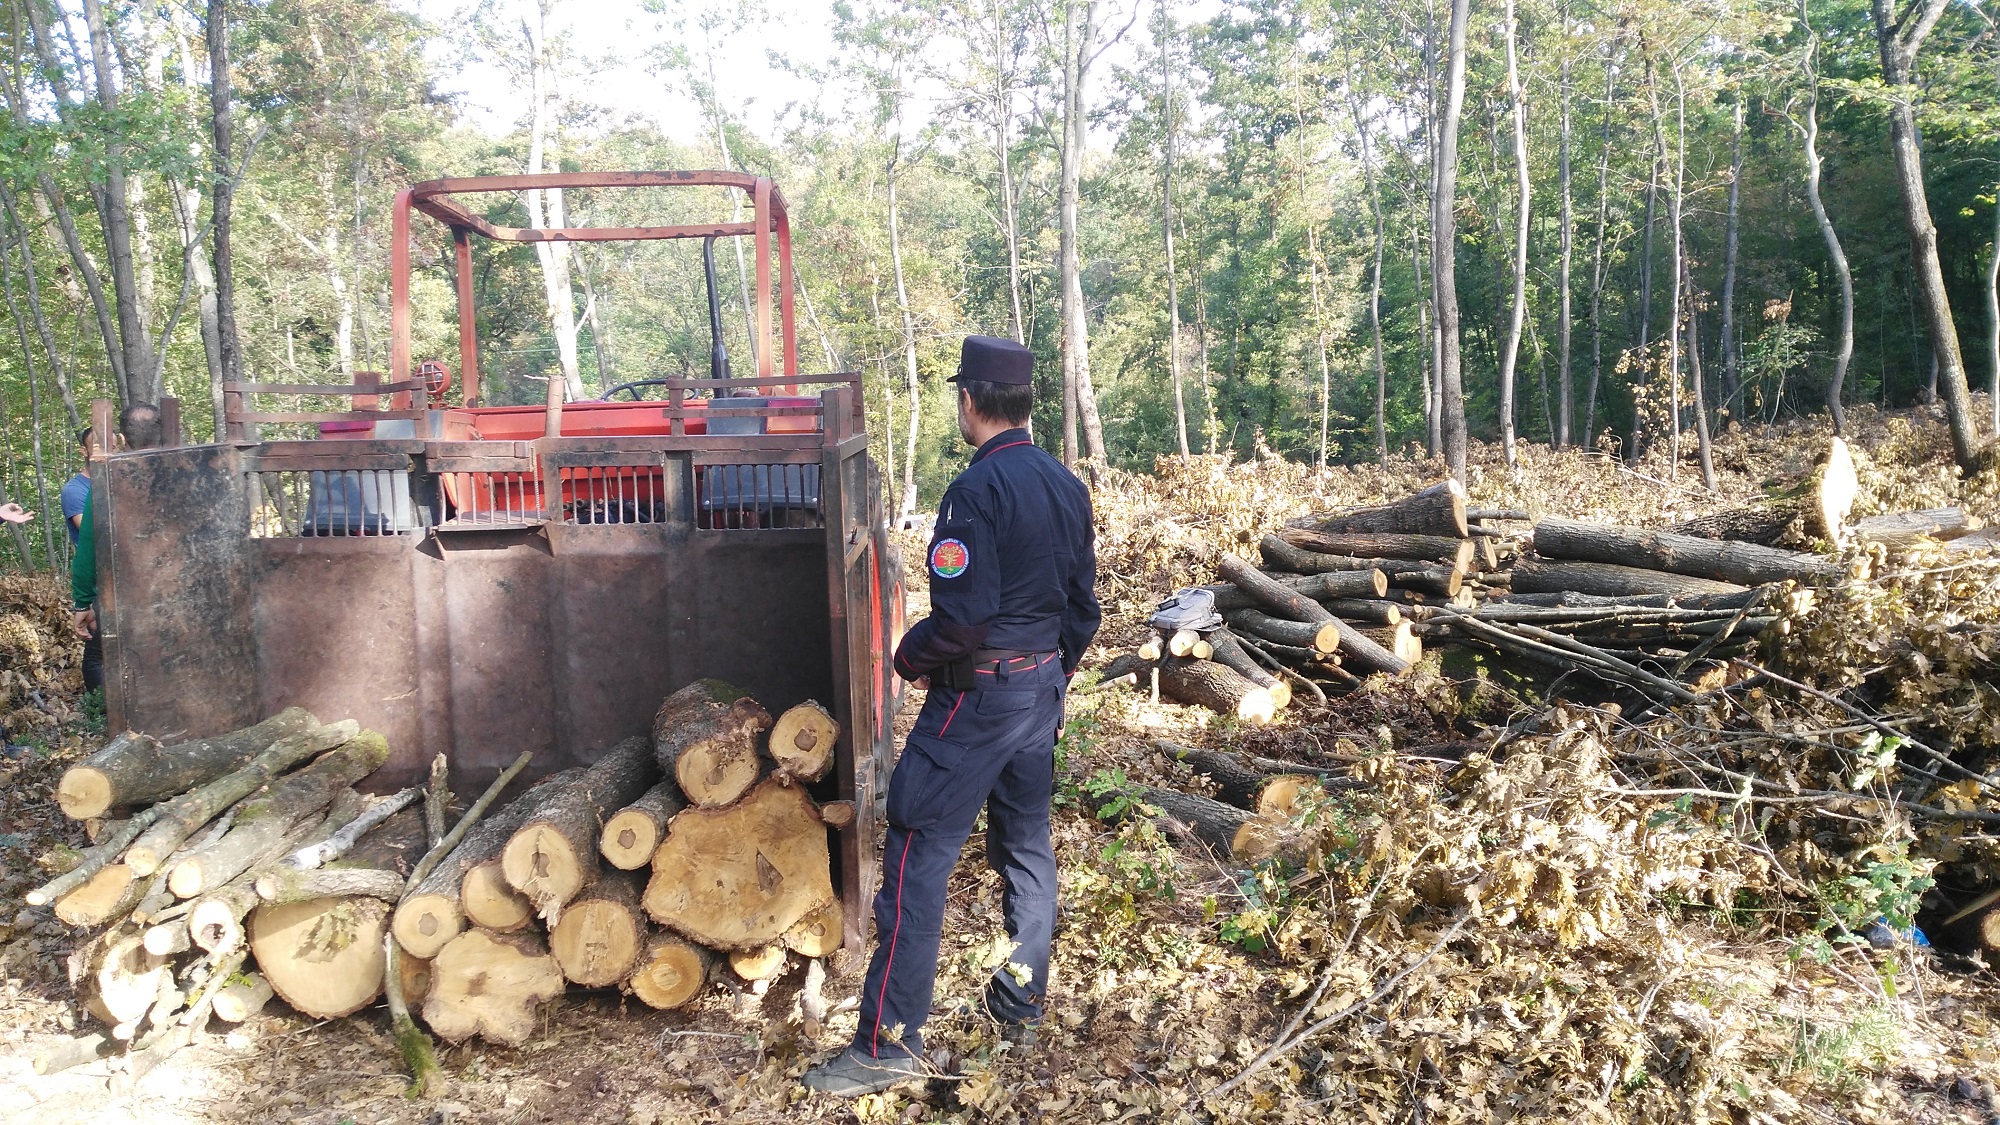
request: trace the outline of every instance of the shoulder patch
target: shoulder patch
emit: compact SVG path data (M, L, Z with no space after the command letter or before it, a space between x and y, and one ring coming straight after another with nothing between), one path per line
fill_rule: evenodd
M965 544L959 538L944 538L935 543L931 549L929 563L932 573L937 577L951 579L962 576L969 568L970 554Z

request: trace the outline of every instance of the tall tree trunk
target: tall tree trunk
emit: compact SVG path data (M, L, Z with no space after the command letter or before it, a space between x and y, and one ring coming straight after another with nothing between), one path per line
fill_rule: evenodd
M1018 224L1018 202L1016 198L1011 159L1011 135L1012 101L1006 50L1006 28L1004 0L993 0L996 153L1000 176L1000 199L1004 233L1008 254L1008 279L1010 302L1010 331L1017 343L1026 343L1027 339L1022 298ZM1167 178L1171 179L1171 151ZM1169 219L1169 239L1171 243L1171 219ZM1171 277L1171 245L1169 251Z
M1724 277L1721 298L1721 356L1723 364L1720 406L1725 419L1734 419L1740 408L1741 385L1734 306L1740 234L1739 213L1740 190L1743 167L1743 102L1740 94L1733 105L1733 119L1731 169L1725 237Z
M115 129L103 134L102 185L95 192L98 200L102 229L110 261L118 326L118 344L126 374L128 400L151 401L156 398L149 377L154 368L152 350L143 317L132 244L132 226L125 161L126 148ZM96 97L101 112L115 121L120 113L118 87L111 57L112 43L100 0L81 0L90 42Z
M1516 179L1517 215L1512 276L1512 301L1505 344L1500 358L1500 405L1503 454L1510 469L1516 464L1515 382L1518 359L1525 320L1528 242L1530 230L1531 191L1526 138L1526 101L1518 64L1518 24L1516 0L1506 0L1504 20L1505 49L1511 112Z
M536 10L522 22L530 54L531 105L528 174L541 174L557 148L556 134L560 127L561 94L547 36L547 21L552 0L538 0ZM558 354L559 364L567 399L574 401L584 397L577 343L578 333L570 259L571 248L567 242L538 241L534 244L543 279L545 302ZM530 227L538 228L567 226L562 189L536 189L525 192Z
M1449 30L1446 99L1434 156L1434 173L1432 240L1434 313L1439 335L1440 426L1443 452L1450 474L1462 483L1467 475L1467 438L1461 365L1459 312L1456 288L1456 224L1455 207L1459 128L1466 83L1466 37L1470 0L1452 0Z
M1698 458L1704 485L1712 493L1719 488L1714 465L1705 386L1700 356L1700 340L1698 328L1698 314L1699 304L1693 282L1691 270L1684 265L1681 272L1686 280L1687 292L1686 336L1687 356L1693 392L1693 404L1698 446Z
M1096 4L1093 0L1070 0L1065 16L1064 110L1059 204L1061 229L1061 270L1064 339L1063 360L1065 391L1065 461L1074 465L1076 446L1072 431L1081 428L1085 457L1101 464L1105 460L1104 440L1089 368L1087 319L1081 287L1078 224L1080 176L1087 130L1085 92L1091 42L1095 38Z
M1559 250L1558 283L1559 293L1558 345L1559 359L1558 396L1555 444L1559 447L1571 445L1573 404L1572 347L1573 328L1571 279L1574 237L1572 182L1571 112L1572 108L1571 63L1568 42L1570 27L1568 4L1564 3L1561 14L1563 37L1559 76Z
M1581 444L1587 448L1594 443L1596 412L1600 393L1603 359L1603 336L1602 311L1605 275L1605 257L1608 219L1608 173L1612 140L1612 109L1615 96L1615 46L1608 39L1605 48L1605 70L1606 76L1599 173L1597 189L1597 209L1590 311L1592 339L1592 365Z
M49 495L43 451L40 382L13 284L14 271L11 256L6 254L6 241L0 241L0 284L4 284L4 294L21 353L30 393L31 414L30 435L39 511L55 514L49 505ZM53 571L58 557L53 530L57 521L52 518L41 519L44 544L44 561ZM27 235L26 228L10 223L12 240L18 243L25 254ZM24 548L23 562L31 567L32 563Z
M1658 188L1665 156L1658 119L1657 82L1649 53L1645 56L1644 77L1653 113L1656 144L1647 182L1644 227L1644 241L1641 265L1640 322L1635 348L1646 348L1650 343L1651 311L1654 271L1653 263L1655 242ZM1640 381L1645 381L1642 367Z
M11 191L4 184L0 184L0 210L11 225L19 232L18 244L22 253L22 265L27 301L46 365L52 373L65 409L68 428L73 432L81 427L73 386L41 300L38 273L32 243Z
M1173 172L1175 129L1173 99L1171 34L1173 26L1169 0L1160 0L1159 8L1163 97L1163 223L1168 293L1169 329L1168 349L1175 408L1176 431L1180 454L1184 459L1190 455L1187 428L1180 350L1180 326L1174 237Z
M1666 341L1668 353L1666 399L1670 430L1670 478L1677 478L1682 449L1682 374L1680 346L1680 326L1683 307L1684 236L1683 215L1685 164L1684 115L1681 128L1677 130L1676 153L1668 199L1671 234L1673 291L1670 300ZM1664 161L1666 154L1663 125L1658 101L1655 96L1653 117L1656 148ZM1676 85L1677 107L1685 107L1677 63L1673 69Z
M914 461L920 424L919 371L914 319L908 298L900 248L897 179L901 140L899 103L897 115L898 133L887 168L886 188L887 192L889 237L893 276L902 323L903 348L906 362L906 386L909 403L909 414L899 517L906 519L914 513L917 501Z
M1854 292L1851 271L1839 237L1831 221L1822 197L1822 161L1817 149L1818 129L1817 118L1818 86L1817 53L1820 39L1811 25L1805 1L1801 0L1799 11L1800 25L1806 36L1802 65L1805 71L1806 101L1802 120L1794 119L1792 123L1802 138L1806 174L1805 181L1806 194L1840 288L1841 300L1840 328L1833 369L1827 392L1827 400L1836 436L1845 434L1845 415L1843 403L1844 382L1853 351Z
M1956 462L1969 474L1978 468L1981 451L1956 330L1948 300L1924 184L1912 75L1918 52L1944 10L1948 0L1915 0L1898 20L1891 0L1870 0L1885 81L1890 93L1890 132L1892 152L1912 250L1912 264L1944 396Z
M1206 259L1206 227L1203 227L1204 241L1197 248L1197 266L1192 271L1194 287L1196 341L1204 408L1204 420L1203 425L1205 454L1212 456L1217 452L1219 437L1219 419L1216 406L1211 374L1203 271L1198 264ZM1187 241L1184 213L1180 218L1182 241Z
M220 377L211 384L217 441L223 433L221 383L243 380L241 346L236 323L233 276L233 195L234 191L232 77L228 47L227 0L208 0L206 33L211 75L210 99L212 144L211 235L210 243L215 289L215 313Z
M1351 79L1345 84L1350 113L1354 121L1372 222L1373 249L1368 300L1369 323L1376 374L1374 421L1378 462L1385 469L1388 464L1388 446L1386 426L1387 374L1380 315L1382 283L1386 236L1382 201L1374 163L1372 146L1353 77L1354 65L1351 55L1344 46L1343 50Z

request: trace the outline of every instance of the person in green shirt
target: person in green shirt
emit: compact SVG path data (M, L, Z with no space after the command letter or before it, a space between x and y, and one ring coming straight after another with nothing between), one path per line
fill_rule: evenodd
M97 572L93 522L95 489L83 507L71 569L72 601L72 623L77 635L89 641L97 638L98 626L96 612L97 590ZM140 403L126 406L120 415L119 432L114 437L114 450L139 450L157 447L164 443L164 431L161 416L156 406Z

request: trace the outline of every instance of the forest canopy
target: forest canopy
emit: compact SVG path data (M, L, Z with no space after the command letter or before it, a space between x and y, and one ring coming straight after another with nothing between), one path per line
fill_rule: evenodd
M364 0L210 0L206 5L6 0L0 256L7 319L0 357L1 498L53 513L92 400L181 400L189 440L210 440L225 380L341 383L388 367L390 209L396 191L427 178L545 170L729 168L773 177L789 199L796 242L802 367L861 371L892 505L911 512L933 501L961 457L947 384L963 333L1015 335L1038 352L1037 440L1066 456L1134 466L1179 451L1357 463L1416 448L1461 468L1464 437L1580 446L1628 456L1664 440L1695 462L1710 433L1735 422L1942 399L1963 463L1996 429L1983 401L2000 361L1994 284L2000 47L1989 7L1945 0L1437 1L838 0L804 20L780 5L488 0L465 11ZM551 378L587 399L629 380L708 372L708 311L698 243L524 245L474 243L485 398L537 403ZM727 193L568 191L483 196L487 219L514 226L719 221L748 203ZM413 228L413 354L455 358L459 331L449 233L424 221ZM738 366L753 362L741 252L723 242L715 252L725 343ZM57 566L68 548L52 518L0 540L6 563ZM523 112L508 121L458 87L461 65L503 75ZM611 63L651 76L659 104L607 97L591 77ZM626 31L615 59L592 53L580 31L610 20ZM741 66L742 43L775 43L757 68ZM770 105L775 88L812 93Z

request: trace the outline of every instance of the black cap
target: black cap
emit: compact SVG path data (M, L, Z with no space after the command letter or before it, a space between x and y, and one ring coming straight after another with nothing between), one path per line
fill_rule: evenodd
M976 335L966 337L963 342L959 370L949 381L964 379L979 380L998 384L1027 385L1032 382L1034 355L1030 349L1010 339Z

